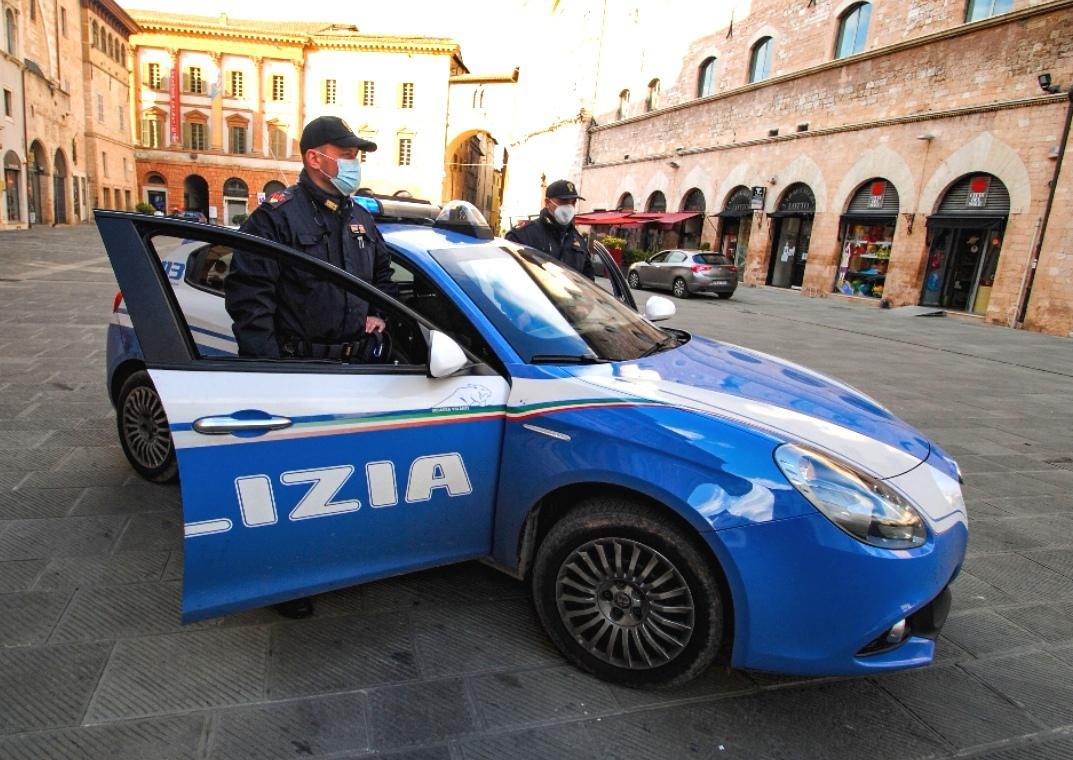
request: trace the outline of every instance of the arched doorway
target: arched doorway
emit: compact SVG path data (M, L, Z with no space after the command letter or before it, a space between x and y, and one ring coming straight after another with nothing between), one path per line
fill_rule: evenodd
M53 178L53 218L54 224L64 224L68 223L67 214L67 167L65 157L61 150L57 149L54 155Z
M194 174L187 176L184 180L184 210L201 212L207 221L209 217L209 188L206 180L199 175Z
M625 191L620 198L616 207L617 210L626 211L633 211L635 207L634 199L631 193Z
M4 183L6 206L6 222L16 222L21 220L21 195L20 186L21 162L17 154L13 151L8 151L4 157Z
M681 223L680 247L687 249L699 249L704 223L704 213L706 209L706 202L703 192L698 188L693 188L687 192L683 199L680 210L684 212L699 212L699 215L685 220Z
M815 197L811 189L802 182L790 186L783 195L775 212L769 215L775 219L773 246L770 258L767 284L777 287L790 288L799 288L803 281L807 262L812 223L815 212Z
M749 187L737 186L731 191L718 215L720 219L720 236L719 251L726 257L734 262L737 268L739 278L743 277L750 238L752 214L752 193Z
M445 152L445 181L443 195L445 199L461 199L474 204L483 214L493 230L498 230L509 155L504 145L500 144L490 133L480 130L474 130L461 134L453 140Z
M887 179L876 177L857 187L841 220L840 238L842 254L834 285L834 292L865 297L881 298L884 293L900 202L897 190Z
M663 236L658 224L648 223L644 225L642 236L642 248L647 251L656 251L663 247ZM663 192L658 190L651 193L645 203L645 212L654 213L665 213L667 208L666 198Z
M248 214L248 202L249 194L247 182L237 177L231 177L223 183L224 225L242 224ZM239 217L238 221L234 221L235 217Z
M1010 196L1005 184L997 177L984 173L964 175L949 187L940 202L938 210L928 218L929 252L920 304L984 315L987 310L996 273L1010 207Z
M157 211L160 211L166 214L168 210L167 205L167 197L166 178L161 174L157 172L151 172L146 176L145 183L145 201Z
M47 176L48 170L45 150L39 141L33 141L28 155L29 161L27 182L30 223L35 224L45 223L45 187L42 177Z
M286 187L283 183L275 180L271 180L265 184L262 191L266 199L270 198L275 193L284 191Z

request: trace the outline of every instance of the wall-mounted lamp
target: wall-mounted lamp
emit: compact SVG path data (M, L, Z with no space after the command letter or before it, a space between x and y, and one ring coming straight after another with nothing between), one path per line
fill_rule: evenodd
M1059 146L1052 146L1048 154L1048 159L1052 160L1056 160L1059 155Z
M931 133L924 133L917 135L916 139L929 142L935 139L935 135Z
M778 177L776 176L772 176L768 179L768 183L771 185L776 185L778 181Z
M1055 94L1060 91L1057 86L1053 84L1051 76L1049 72L1045 72L1038 75L1037 80L1041 90L1049 94Z
M674 169L676 169L680 168L680 164L674 160L670 160L672 161L669 161L669 166Z

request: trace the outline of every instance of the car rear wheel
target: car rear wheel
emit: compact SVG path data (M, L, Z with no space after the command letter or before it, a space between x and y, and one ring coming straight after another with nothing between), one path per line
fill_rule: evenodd
M634 687L661 687L685 683L707 670L720 650L724 633L723 595L711 559L694 545L693 537L651 509L626 500L599 498L588 500L555 524L538 548L532 579L535 608L553 643L577 666L606 680Z
M641 289L641 283L639 275L636 271L629 272L627 280L630 288L635 289Z
M672 292L675 297L683 299L688 298L690 295L688 288L684 279L679 277L673 281L672 288Z
M177 462L169 425L159 396L148 373L142 369L131 375L123 384L117 399L117 425L119 437L124 453L132 466L142 477L152 482L163 483L174 480L177 475Z

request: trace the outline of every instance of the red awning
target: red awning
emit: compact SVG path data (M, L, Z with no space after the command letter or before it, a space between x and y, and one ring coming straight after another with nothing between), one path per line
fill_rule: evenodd
M602 211L600 212L590 212L576 215L574 220L575 224L584 225L616 226L631 225L636 226L637 222L630 218L630 212L614 211Z
M658 224L661 229L668 230L678 223L700 215L700 212L672 212L668 213L654 212L638 212L607 211L578 214L575 218L575 224L588 225L602 225L626 227L634 227L645 224Z

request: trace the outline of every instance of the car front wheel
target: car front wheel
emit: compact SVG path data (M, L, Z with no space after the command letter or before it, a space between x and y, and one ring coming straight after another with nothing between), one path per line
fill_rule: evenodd
M162 403L149 375L145 370L134 372L123 384L116 403L118 435L125 455L132 466L143 478L156 483L166 483L174 480L177 475L177 462L169 425Z
M662 518L653 510L626 500L597 498L585 502L554 525L539 546L533 572L533 594L537 612L551 639L566 657L582 669L609 681L635 687L660 687L682 684L705 672L718 654L724 635L723 595L710 557L705 556L686 531Z
M641 283L639 275L636 271L631 271L628 275L628 283L631 289L641 289Z

